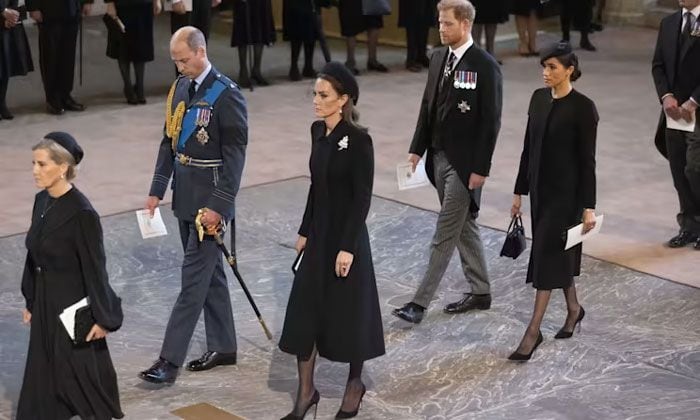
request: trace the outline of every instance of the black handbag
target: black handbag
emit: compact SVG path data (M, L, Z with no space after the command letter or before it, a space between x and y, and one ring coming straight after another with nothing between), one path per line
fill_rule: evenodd
M74 336L74 344L79 346L87 343L85 340L90 331L95 323L92 311L89 305L78 309L75 313Z
M521 217L515 215L512 219L506 234L506 237L502 248L499 255L516 259L526 248L526 242L525 233Z

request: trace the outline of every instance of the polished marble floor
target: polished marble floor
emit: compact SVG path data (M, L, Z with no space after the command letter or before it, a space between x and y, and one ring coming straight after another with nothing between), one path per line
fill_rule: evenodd
M579 285L580 300L588 312L581 333L566 341L552 339L566 315L562 295L555 294L543 326L545 341L528 364L514 364L505 358L517 345L529 317L534 291L524 284L527 254L515 261L497 257L504 233L482 228L493 289L494 304L489 311L453 316L443 314L440 306L459 297L465 286L455 257L424 323L413 327L390 316L390 310L411 298L427 262L427 248L437 215L376 196L368 219L385 328L387 355L367 363L364 376L368 389L359 419L700 419L700 291L586 257ZM175 386L160 388L142 383L135 375L157 357L167 317L179 287L180 246L171 212L164 208L169 236L142 241L132 211L103 218L110 281L123 300L125 321L122 329L108 338L119 377L123 409L129 419L176 419L171 410L203 401L248 419L277 419L291 408L296 382L295 361L266 340L241 290L232 282L231 290L239 340L239 364L202 373L183 372ZM239 267L277 340L292 279L289 267L294 256L293 246L309 179L299 178L243 189L237 199ZM21 296L18 288L24 252L23 235L0 238L0 419L12 418L21 382L29 330L20 323ZM322 395L318 418L331 418L339 406L348 369L344 365L321 361L317 369L317 386ZM200 325L191 343L190 356L198 356L205 348L203 329Z

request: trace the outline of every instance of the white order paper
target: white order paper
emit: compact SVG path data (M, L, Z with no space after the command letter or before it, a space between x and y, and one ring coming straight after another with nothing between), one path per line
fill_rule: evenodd
M71 340L75 341L75 313L80 309L84 307L88 306L88 301L87 296L76 303L66 308L59 314L59 318L71 338Z
M398 164L397 167L397 178L399 190L403 190L421 187L424 186L429 185L429 181L425 169L425 165L423 159L417 164L415 172L412 171L412 165L410 162Z
M682 118L678 120L672 119L666 112L666 125L668 129L671 129L688 132L694 132L695 130L696 122L695 118L695 114L692 115L693 117L691 121L689 122Z
M602 215L596 216L596 223L594 228L587 233L583 234L583 223L571 228L567 231L567 235L565 247L565 250L567 250L583 241L588 239L593 236L599 233L603 223L604 215L600 214Z
M172 11L173 1L171 0L164 0L163 3L163 10L167 12ZM192 11L193 7L193 1L191 0L180 0L184 3L186 11Z
M142 237L144 239L167 235L167 231L160 212L160 208L156 208L154 214L153 218L151 218L148 210L144 209L136 211L137 220Z

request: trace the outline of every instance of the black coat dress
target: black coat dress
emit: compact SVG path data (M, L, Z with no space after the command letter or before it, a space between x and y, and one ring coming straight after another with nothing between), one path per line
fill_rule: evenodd
M120 300L109 285L99 217L85 196L75 187L57 199L51 199L45 190L36 195L32 217L32 223L26 239L28 251L22 283L22 289L27 309L32 313L27 361L17 412L17 420L62 420L77 415L84 419L91 418L100 419L124 417L120 407L116 373L113 367L106 340L97 340L83 346L74 346L58 317L64 309L87 296L97 324L110 331L116 331L121 325L123 317Z
M312 151L310 160L311 182L306 208L299 234L308 238L303 259L295 277L289 299L282 335L279 346L283 351L303 357L309 356L315 344L321 357L340 362L359 362L377 357L385 353L382 323L368 233L365 221L370 207L373 178L373 152L371 136L342 120L327 137L325 122L317 121L312 126ZM337 254L341 249L355 256L348 275L345 279L336 277L334 270ZM338 143L347 141L347 149Z
M283 0L283 39L286 41L293 41L312 42L320 38L320 31L317 22L317 16L320 12L321 2L318 0Z
M595 105L589 98L574 90L565 97L552 100L550 88L543 88L534 92L529 106L529 118L519 170L515 187L515 194L530 194L532 217L532 246L526 282L532 282L535 288L545 290L570 287L574 276L580 275L581 244L564 251L565 231L581 222L583 208L595 208L596 200L595 152L598 117Z
M414 27L419 26L432 27L437 25L437 11L436 7L439 0L399 0L398 27Z
M258 44L265 45L273 44L276 40L276 34L272 10L271 0L234 0L233 7L233 28L231 42L231 46L235 47ZM247 26L250 21L250 28Z
M30 47L24 27L21 21L11 29L5 28L3 16L0 16L0 79L23 75L34 70ZM0 10L6 8L18 10L18 0L0 0Z
M114 59L135 62L149 62L154 60L154 21L152 0L105 0L105 2L114 2L118 16L125 26L125 33L121 34L108 33L107 56Z
M507 21L509 16L509 7L508 0L471 0L476 10L475 24L499 24Z

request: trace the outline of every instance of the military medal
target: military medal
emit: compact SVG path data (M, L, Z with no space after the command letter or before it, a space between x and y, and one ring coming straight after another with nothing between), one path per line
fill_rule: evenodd
M466 113L466 112L471 110L470 106L468 104L465 100L462 100L457 106L461 113Z
M460 71L455 71L454 77L454 81L453 85L455 89L460 89L461 87L461 74L464 72Z
M208 133L204 127L201 127L197 133L196 136L197 141L202 145L204 145L208 142L209 138L209 137Z
M211 117L211 109L207 107L208 108L198 108L197 110L196 125L200 127L207 127L210 121Z
M468 71L467 73L466 71L466 89L476 89L477 85L477 73Z

